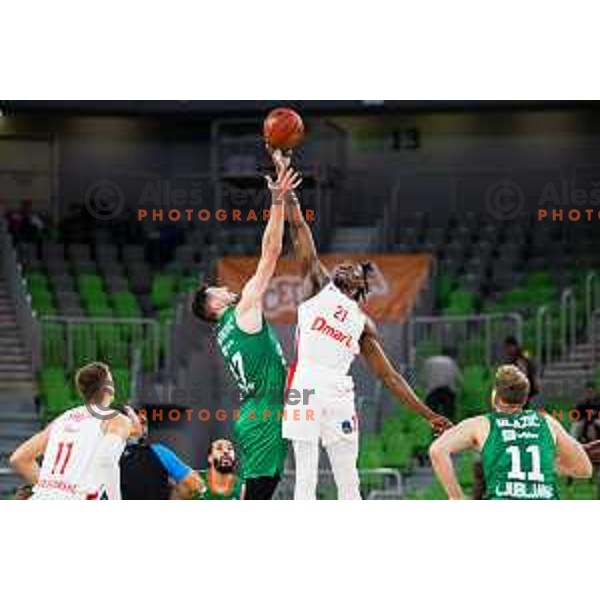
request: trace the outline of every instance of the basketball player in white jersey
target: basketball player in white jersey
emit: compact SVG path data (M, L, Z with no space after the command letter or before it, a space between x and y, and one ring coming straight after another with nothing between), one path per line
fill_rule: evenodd
M303 216L296 195L292 192L286 196L289 224L296 255L301 264L302 276L307 280L306 300L299 305L296 335L296 356L288 375L288 390L293 390L309 400L293 408L294 418L285 418L283 422L283 437L292 440L296 466L295 499L315 499L318 475L319 442L322 442L328 454L340 499L360 499L359 478L357 469L358 447L358 422L355 408L353 379L347 374L354 359L359 353L364 356L370 369L397 398L428 421L437 434L452 426L448 419L434 412L421 402L402 376L389 361L380 343L375 326L360 308L369 291L368 279L372 268L370 264L340 264L329 274L319 260L310 229ZM274 154L275 165L278 172L289 165L289 156L277 159Z
M28 483L34 486L32 499L120 499L120 484L119 459L130 434L136 434L141 428L138 418L131 409L126 409L128 416L108 409L114 397L114 385L109 367L103 363L95 362L82 367L76 375L76 385L86 404L67 411L57 418L44 429L22 444L10 457L10 464ZM41 468L37 459L43 455Z

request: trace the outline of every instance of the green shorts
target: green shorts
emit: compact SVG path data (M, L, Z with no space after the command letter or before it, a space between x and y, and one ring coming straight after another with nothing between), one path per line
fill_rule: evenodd
M233 433L241 469L241 474L244 479L282 474L287 451L287 442L282 438L281 423L281 417L283 410L283 405L273 406L269 399L260 399L246 398L240 407L240 415L233 425Z

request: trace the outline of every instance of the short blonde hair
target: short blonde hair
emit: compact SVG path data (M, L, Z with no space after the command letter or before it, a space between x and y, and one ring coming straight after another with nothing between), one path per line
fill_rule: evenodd
M526 403L529 393L530 387L528 379L521 369L513 365L503 365L496 371L494 387L497 397L508 404L515 405L520 405Z
M97 392L101 390L107 382L110 371L109 366L101 362L92 362L80 368L75 375L75 383L78 390L83 397L85 401L92 401Z

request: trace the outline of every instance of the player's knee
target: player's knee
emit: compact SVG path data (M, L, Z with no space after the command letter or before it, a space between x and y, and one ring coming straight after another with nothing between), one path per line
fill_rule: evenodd
M347 473L345 473L337 479L338 497L341 500L361 500L360 489L360 482L357 470L355 469L349 469Z

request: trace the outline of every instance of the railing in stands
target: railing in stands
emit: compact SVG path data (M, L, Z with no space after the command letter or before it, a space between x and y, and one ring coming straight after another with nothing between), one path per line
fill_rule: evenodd
M600 358L600 343L598 338L600 337L600 307L592 312L590 319L590 336L592 351L592 365L598 365Z
M586 324L588 335L592 335L593 315L597 307L600 306L600 280L596 272L592 271L588 273L586 279L585 290Z
M102 347L98 353L98 344L102 345L103 341L110 342L105 345L118 358L126 358L129 362L135 349L145 344L148 369L158 369L160 362L160 324L156 319L142 318L84 317L68 316L43 316L40 320L42 324L56 324L63 328L63 332L66 345L66 366L68 370L73 370L80 362L76 357L82 353L89 355L90 360L101 360L100 355L106 354ZM106 325L112 329L107 330Z
M397 499L404 497L405 493L404 479L402 473L396 469L383 467L370 469L359 469L359 475L361 483L361 493L365 499L382 499L386 497ZM318 476L317 496L332 499L336 497L336 488L332 471L324 469L319 469ZM286 469L276 492L275 499L282 500L288 500L293 498L295 471Z
M578 322L578 304L576 290L571 287L565 288L561 293L558 315L553 314L550 306L544 305L538 308L536 315L536 356L541 366L548 365L553 359L554 341L552 331L558 329L560 345L557 356L564 360L568 358L575 348L578 342L585 341L594 343L594 332L598 332L598 326L596 322L596 316L600 308L600 281L596 272L591 271L586 275L584 294L584 312L580 317L580 322ZM583 339L578 339L578 335L583 335Z
M536 316L536 356L539 366L542 368L552 360L552 317L549 306L544 305L539 307Z
M154 375L158 373L163 365L171 364L170 354L171 346L168 337L169 327L154 319L142 318L117 318L58 316L45 316L40 318L40 326L42 333L42 355L48 364L64 365L69 373L86 361L102 360L115 367L122 366L129 371L131 378L131 396L140 389L143 374L148 373Z
M0 493L0 499L8 499L13 497L14 495L11 483L17 475L11 468L5 467L0 467L0 490L2 490Z
M0 215L0 250L2 274L7 286L7 290L15 308L17 323L22 335L23 342L30 357L33 372L36 372L40 364L40 336L39 327L32 310L30 298L26 290L20 265L17 259L15 250L11 242L10 234L4 217Z
M523 317L517 313L500 313L492 314L445 316L420 316L410 319L407 324L407 336L409 352L408 361L413 368L417 362L417 346L424 340L433 342L441 347L448 346L456 349L459 355L464 351L471 351L477 353L482 353L485 365L490 367L498 356L497 349L507 335L513 335L521 340L523 328Z
M561 350L563 359L566 359L574 349L577 342L577 302L572 288L566 288L561 295L560 312Z

